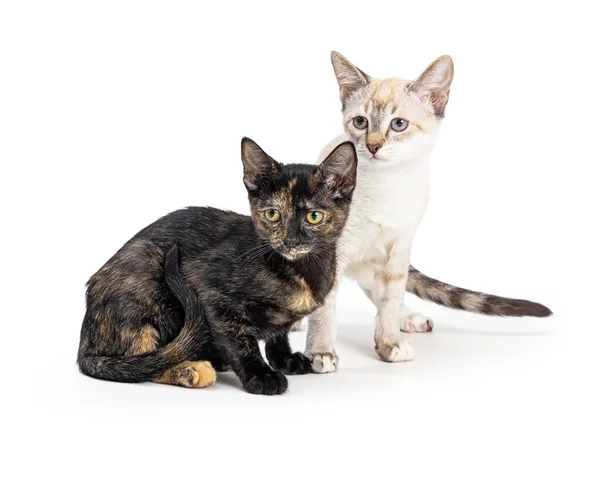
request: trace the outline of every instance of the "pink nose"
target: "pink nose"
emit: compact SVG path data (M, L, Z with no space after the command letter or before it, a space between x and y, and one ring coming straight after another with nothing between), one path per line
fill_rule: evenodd
M374 155L381 147L382 146L381 143L368 143L367 146L368 150Z

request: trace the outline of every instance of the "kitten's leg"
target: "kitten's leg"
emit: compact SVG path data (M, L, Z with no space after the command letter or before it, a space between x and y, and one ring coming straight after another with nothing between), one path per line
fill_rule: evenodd
M274 369L282 372L287 375L302 374L312 373L311 361L303 354L299 352L293 353L290 347L287 334L285 334L266 340L265 350L268 362Z
M308 319L307 341L305 355L311 360L313 371L317 373L326 373L336 371L338 363L338 358L335 351L334 346L336 334L336 325L335 304L337 293L337 282L336 285L328 295L323 306L311 314Z
M259 394L268 395L281 394L287 390L287 380L284 374L278 371L275 371L266 364L262 356L256 339L250 335L243 334L239 334L234 338L224 336L220 338L220 344L226 349L231 361L232 368L241 381L245 390L253 394Z
M390 248L388 262L381 268L375 270L371 298L378 310L376 318L375 341L375 349L382 361L393 362L408 361L414 359L414 351L412 347L400 334L401 329L405 290L408 276L410 251L410 243L397 242Z
M153 379L154 382L180 386L191 388L203 388L211 386L216 379L216 373L210 362L206 361L186 361L168 370L158 377Z
M433 328L433 321L427 316L421 313L413 312L404 304L401 315L400 330L407 333L422 332L431 332Z
M433 321L428 317L420 313L414 313L405 303L402 308L400 319L400 331L408 333L423 332L430 332L433 328ZM368 270L366 273L357 277L358 283L369 299L378 307L382 296L385 292L383 289L384 285L381 279L385 273L377 270L373 276L372 271Z

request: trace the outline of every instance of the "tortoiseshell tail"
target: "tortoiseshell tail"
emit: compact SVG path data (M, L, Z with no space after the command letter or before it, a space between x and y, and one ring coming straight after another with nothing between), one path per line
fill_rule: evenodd
M90 354L81 349L78 359L79 367L82 373L92 377L111 381L135 383L149 381L190 358L193 345L199 343L199 339L204 334L202 310L196 295L179 272L179 251L178 246L174 245L165 256L165 277L167 284L176 298L181 302L185 312L185 322L183 328L175 339L166 345L150 352L129 356L99 356Z

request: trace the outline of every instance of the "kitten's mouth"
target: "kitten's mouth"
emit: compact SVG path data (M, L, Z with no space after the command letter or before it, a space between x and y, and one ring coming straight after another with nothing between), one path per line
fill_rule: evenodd
M378 156L375 152L375 154L370 153L363 149L361 149L359 156L359 160L361 156L362 157L369 161L373 161L378 162L387 161L382 156Z
M290 261L293 261L306 254L310 252L312 248L308 245L288 246L283 245L277 248L277 251L285 258Z

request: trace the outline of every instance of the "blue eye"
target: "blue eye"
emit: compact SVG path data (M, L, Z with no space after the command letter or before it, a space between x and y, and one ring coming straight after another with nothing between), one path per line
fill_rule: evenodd
M391 127L394 131L398 131L399 132L404 131L408 127L409 123L408 121L401 118L394 118L391 123Z
M364 117L360 116L353 118L353 123L356 128L360 130L362 130L366 129L368 125L368 120Z

